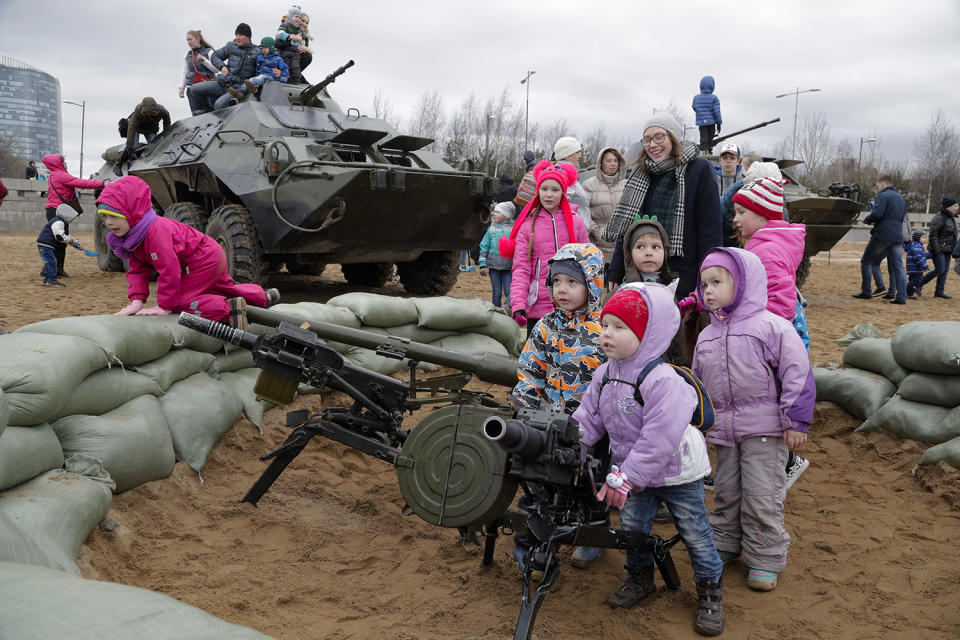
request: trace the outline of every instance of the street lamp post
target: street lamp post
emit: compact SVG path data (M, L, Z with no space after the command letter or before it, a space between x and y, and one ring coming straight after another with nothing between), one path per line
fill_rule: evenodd
M525 122L525 126L524 147L526 151L528 141L528 130L529 108L529 95L530 77L537 72L534 70L528 70L524 79L523 78L519 84L526 85L526 99Z
M872 143L878 140L875 138L865 138L861 137L860 140L858 160L857 173L857 181L858 185L862 182L861 173L862 152L862 148L864 143Z
M801 91L798 86L795 91L775 96L775 98L780 98L791 95L795 95L795 105L794 122L793 137L791 155L795 156L796 133L797 129L797 118L799 94L809 92L817 92L821 89L815 88Z
M81 128L80 162L78 175L82 178L83 176L83 155L84 137L85 115L85 100L79 103L63 100L64 103L76 106L81 107L82 111Z

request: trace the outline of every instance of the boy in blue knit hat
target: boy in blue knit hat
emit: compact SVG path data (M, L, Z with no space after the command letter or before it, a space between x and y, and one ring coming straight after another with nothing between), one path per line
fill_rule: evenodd
M228 88L229 93L239 100L249 93L255 93L266 82L273 81L286 82L289 77L289 67L277 52L275 46L275 40L269 36L261 39L260 48L261 53L257 58L257 75L244 81L244 86L236 88Z

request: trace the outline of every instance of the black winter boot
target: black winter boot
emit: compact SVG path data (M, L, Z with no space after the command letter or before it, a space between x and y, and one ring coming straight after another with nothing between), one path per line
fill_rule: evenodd
M638 573L628 573L627 579L623 585L606 600L607 604L614 608L630 608L634 606L647 596L657 591L654 581L654 567L649 568Z
M724 628L723 587L722 577L716 582L704 579L697 582L696 587L698 595L698 604L695 614L695 630L702 635L713 636L721 635Z

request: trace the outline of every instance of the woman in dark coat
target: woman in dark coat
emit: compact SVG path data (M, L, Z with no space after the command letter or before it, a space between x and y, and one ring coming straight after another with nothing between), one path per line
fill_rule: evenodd
M943 197L941 204L941 210L933 216L929 225L928 248L932 255L935 270L924 276L921 286L936 277L935 293L933 297L948 299L953 298L945 293L945 288L951 257L957 245L958 235L958 228L956 217L960 205L956 199L949 197Z

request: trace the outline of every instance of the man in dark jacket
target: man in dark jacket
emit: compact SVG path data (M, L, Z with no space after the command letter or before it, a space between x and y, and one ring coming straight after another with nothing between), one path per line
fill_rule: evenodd
M36 179L38 176L38 172L35 161L31 160L26 168L25 173L25 179Z
M170 113L152 97L144 97L126 120L126 145L117 162L114 171L117 176L122 175L122 165L134 158L135 147L140 146L139 139L141 135L145 138L148 144L153 142L161 132L160 127L161 121L163 125L162 133L166 134L171 125Z
M212 63L221 70L216 79L191 85L187 91L192 113L196 115L227 107L233 97L227 92L228 88L242 86L244 81L256 75L256 61L260 50L251 42L252 34L250 26L245 23L240 23L235 30L235 39L220 49L212 52Z
M877 179L876 188L878 192L870 214L863 222L872 224L871 237L861 259L861 292L852 296L859 299L872 299L871 285L873 265L877 264L885 257L891 272L891 287L894 291L894 297L890 302L894 304L906 304L906 278L902 254L903 236L903 221L906 214L905 199L894 189L892 176L882 175Z
M494 199L494 203L498 204L502 202L511 201L517 196L517 190L513 178L507 174L503 174L499 176L499 186L498 191Z
M925 275L921 283L923 285L936 277L935 298L952 299L945 292L945 286L949 269L951 255L957 246L958 228L956 217L960 205L956 199L949 197L943 197L941 204L941 210L930 219L928 247L932 255L935 270Z

